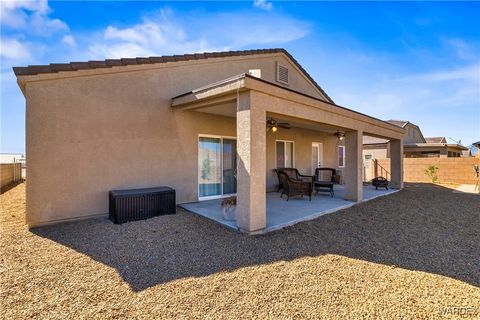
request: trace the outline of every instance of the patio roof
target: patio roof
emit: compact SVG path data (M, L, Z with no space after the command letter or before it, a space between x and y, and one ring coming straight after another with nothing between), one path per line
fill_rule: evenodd
M241 74L212 83L174 97L172 99L172 108L177 109L202 111L207 108L216 108L215 111L224 115L236 116L236 102L239 94L248 91L253 91L261 93L265 93L273 97L280 98L305 107L315 107L320 111L342 117L344 120L337 123L329 123L348 130L357 128L352 127L352 123L362 123L366 134L376 137L384 138L382 137L398 139L403 138L405 129L391 123L333 103L316 97L275 84L248 74ZM217 108L230 104L230 114L225 113L226 107L222 109ZM314 121L314 119L304 119Z

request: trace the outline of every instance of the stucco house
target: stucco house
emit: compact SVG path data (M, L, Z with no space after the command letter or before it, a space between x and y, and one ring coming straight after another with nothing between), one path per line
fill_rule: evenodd
M463 152L469 150L465 146L455 143L448 143L445 137L424 137L420 127L408 121L396 120L389 120L387 121L405 129L405 135L403 140L404 146L404 158L447 157L459 157L463 155ZM390 157L388 139L382 139L374 137L364 136L363 140L364 148L364 152L363 150L365 160L374 159L376 158L381 159Z
M362 202L363 135L388 139L393 188L402 188L402 163L404 128L337 105L291 55L285 49L268 49L68 63L14 68L18 83L26 99L26 150L29 156L28 177L26 189L27 222L30 227L57 222L103 215L108 212L108 191L114 189L167 185L175 188L179 204L237 193L237 225L244 232L254 233L266 227L266 192L274 190L278 182L273 169L280 167L296 167L302 172L311 174L316 166L342 167L346 199ZM288 123L290 129L265 130L273 121ZM339 146L339 132L344 138L344 146Z

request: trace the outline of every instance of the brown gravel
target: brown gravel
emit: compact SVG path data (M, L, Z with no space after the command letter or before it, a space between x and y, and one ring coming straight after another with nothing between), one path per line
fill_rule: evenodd
M455 311L471 319L480 318L480 199L478 195L453 193L451 189L429 185L410 185L401 192L263 236L252 237L234 232L205 219L180 211L175 216L166 216L120 225L101 219L51 226L28 231L23 222L25 209L24 188L22 184L1 195L1 307L3 319L45 318L69 319L140 318L288 318L443 319L455 317L453 307L465 308Z

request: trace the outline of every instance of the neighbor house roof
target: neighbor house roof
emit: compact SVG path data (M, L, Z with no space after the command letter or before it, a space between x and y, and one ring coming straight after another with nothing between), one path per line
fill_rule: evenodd
M387 120L387 122L389 122L393 124L403 128L404 127L409 123L409 121L397 120Z
M464 146L459 144L438 143L437 143L411 143L403 145L405 148L410 147L447 147L456 148L462 150L467 150L469 149Z
M369 136L363 136L363 144L366 145L383 144L385 144L389 142L389 140L387 139L380 138Z
M107 68L130 65L134 65L151 64L205 59L229 57L253 55L279 53L285 54L292 62L308 79L328 100L329 102L334 103L332 99L327 94L289 52L282 48L275 48L271 49L264 49L236 51L212 52L178 55L147 57L113 59L109 59L96 61L61 63L54 63L46 65L30 65L26 67L12 67L16 76L25 76L49 73L54 73L68 71L73 71L89 69Z
M447 142L445 138L446 137L427 137L426 139L425 137L426 143L445 143Z

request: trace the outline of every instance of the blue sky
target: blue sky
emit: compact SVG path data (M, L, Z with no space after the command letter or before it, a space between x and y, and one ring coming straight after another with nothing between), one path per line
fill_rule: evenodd
M29 1L23 2L1 1L1 152L24 152L25 101L10 67L46 63L226 50L284 47L296 58L338 104L379 118L408 120L420 126L425 136L444 136L459 140L466 145L480 139L480 2L367 2L272 2L258 0L238 2L78 2Z

